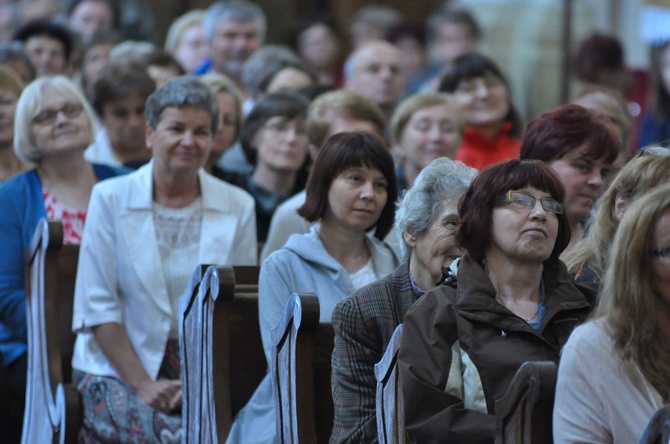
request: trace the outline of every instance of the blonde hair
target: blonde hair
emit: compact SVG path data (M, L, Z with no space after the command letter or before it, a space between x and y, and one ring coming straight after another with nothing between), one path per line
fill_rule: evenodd
M9 67L0 65L0 88L6 89L12 91L18 96L20 96L25 86L23 82L17 74Z
M176 19L169 28L166 38L164 48L166 52L173 54L176 49L178 44L186 30L195 25L202 25L204 19L205 11L203 10L191 10Z
M223 74L217 73L207 73L198 78L199 80L209 88L214 94L225 93L230 95L235 102L235 105L237 117L235 131L235 140L240 132L243 118L242 111L243 96L240 91L231 79Z
M339 116L351 119L368 121L376 127L379 136L384 136L385 122L384 114L378 106L363 96L348 90L336 90L319 95L309 106L306 123L309 142L319 148L324 144L327 138L334 116Z
M652 188L670 180L670 156L658 156L647 154L632 160L623 167L603 194L596 205L596 214L589 222L586 235L574 248L566 260L566 265L571 272L577 273L586 268L593 272L597 281L602 280L610 255L612 241L619 225L615 212L616 201L618 197L624 199L628 205L640 195Z
M670 184L663 184L638 199L625 214L614 239L611 263L608 267L599 294L599 301L594 316L594 320L602 320L612 336L615 348L619 351L626 368L633 380L638 378L635 365L639 368L644 378L658 391L665 403L670 402L670 352L666 340L658 333L656 312L659 304L659 297L654 288L652 271L652 259L649 253L652 233L661 213L670 208Z
M444 105L450 110L453 117L459 133L462 137L465 127L465 122L461 113L460 108L453 95L445 93L421 93L414 94L403 100L397 107L390 121L390 132L391 138L394 143L399 143L406 125L414 113L422 109L431 107Z
M32 117L42 106L44 88L48 86L65 95L82 105L89 129L89 138L82 150L95 141L95 119L93 110L78 86L66 77L60 76L51 76L41 77L30 83L23 91L17 103L14 125L14 151L21 160L31 163L39 163L42 157L41 149L33 138L32 129Z

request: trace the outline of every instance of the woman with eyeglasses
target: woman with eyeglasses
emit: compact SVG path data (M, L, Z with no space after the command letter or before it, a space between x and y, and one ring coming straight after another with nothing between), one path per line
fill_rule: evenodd
M559 368L553 417L554 443L603 443L624 444L638 442L654 413L670 402L670 184L664 184L638 198L626 212L612 241L611 258L598 295L598 306L589 322L575 329L563 351Z
M564 191L556 174L542 162L511 160L484 169L474 180L459 202L460 227L456 240L465 253L458 263L457 274L447 279L446 283L422 296L406 313L398 361L403 393L406 433L412 442L447 442L492 443L495 427L494 402L503 396L517 370L525 361L550 360L558 363L560 351L573 328L586 318L591 309L592 293L574 284L564 265L558 258L570 239L570 229L563 205Z
M460 107L465 123L465 130L462 144L457 153L455 159L475 168L480 169L502 160L518 158L520 143L518 139L522 131L521 120L511 101L508 83L499 67L491 60L479 53L471 52L457 57L444 74L440 83L439 91L453 94Z
M629 207L641 196L647 191L670 181L670 149L661 147L652 147L629 162L622 168L598 202L596 206L596 213L587 225L587 234L575 247L565 260L570 272L574 274L579 281L600 283L603 279L608 262L611 256L612 242L622 218Z
M571 239L561 256L561 260L565 260L576 244L583 237L584 227L591 216L594 205L602 192L621 149L621 140L610 122L603 115L574 104L567 104L540 115L531 121L527 126L523 136L520 154L520 159L527 160L533 159L542 161L549 165L559 177L565 190L565 214L570 225Z
M304 189L307 177L304 167L308 151L308 142L305 123L308 101L303 95L284 93L275 93L262 96L246 118L240 134L240 141L245 157L254 168L252 172L247 174L237 173L226 173L220 177L229 182L242 188L251 194L256 202L256 221L258 242L265 242L272 216L279 205L295 194Z
M0 280L0 350L11 381L12 396L22 406L25 398L27 354L27 327L24 279L24 252L30 243L39 220L44 218L63 222L65 244L80 244L92 188L97 182L129 171L120 168L88 163L84 158L84 150L94 140L95 122L93 111L77 86L64 76L40 78L26 86L16 104L13 133L14 151L18 158L35 168L17 175L0 185Z

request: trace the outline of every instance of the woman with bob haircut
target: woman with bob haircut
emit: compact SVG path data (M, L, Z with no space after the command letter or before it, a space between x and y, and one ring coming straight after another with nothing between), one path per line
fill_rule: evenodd
M460 228L457 235L457 244L466 251L458 265L457 273L440 286L421 297L407 312L398 357L398 365L403 391L406 432L411 442L447 442L492 443L495 429L494 402L503 396L521 364L532 360L551 360L558 363L560 351L574 327L589 315L593 295L587 289L576 286L559 257L570 238L570 227L563 210L563 189L556 174L542 162L510 160L486 168L476 177L459 202Z
M434 160L440 157L454 158L462 142L465 124L458 105L453 95L441 93L431 93L429 94L415 94L403 100L397 107L390 121L391 136L393 149L400 160L396 170L400 190L411 187L420 171Z
M664 155L654 155L652 149L644 154L628 162L620 171L597 203L595 215L588 223L586 236L578 243L567 258L566 263L570 272L577 276L578 280L584 282L602 282L611 254L612 242L620 222L628 208L633 202L647 191L670 181L670 150Z
M666 183L648 192L632 203L622 220L613 241L611 256L598 296L598 306L589 322L575 329L563 351L559 368L553 417L554 443L576 443L591 442L620 444L638 442L654 413L663 406L670 403L670 287L670 184Z
M94 137L95 127L93 112L79 88L64 76L38 78L24 89L16 104L16 113L12 113L14 154L26 164L33 164L34 168L16 175L0 185L0 219L2 226L0 233L0 351L11 382L11 398L17 400L17 411L22 413L26 387L27 352L27 329L24 263L24 252L30 244L39 220L43 218L62 222L65 244L80 244L92 189L96 182L127 172L118 168L88 163L82 154Z
M382 241L393 225L393 208L397 196L393 160L381 138L368 133L344 132L332 136L321 149L308 179L306 202L298 211L309 222L319 222L306 234L293 234L281 249L270 255L262 264L259 282L259 317L264 350L269 366L271 362L271 330L280 321L287 300L293 292L315 292L319 298L321 322L329 322L335 305L354 291L392 272L398 265L399 261L392 249ZM275 410L270 376L266 376L246 407L238 414L227 442L276 442Z
M412 187L404 193L397 206L395 228L400 241L404 261L394 272L355 292L336 305L331 320L335 331L335 344L332 363L332 387L335 415L331 442L373 442L377 437L375 399L376 389L375 364L381 360L396 327L401 324L408 309L423 294L437 286L444 270L462 253L455 240L459 224L457 210L458 201L478 171L443 156L433 161L420 172Z
M511 101L508 83L502 72L494 62L479 53L472 52L458 56L447 69L443 76L439 87L439 91L453 94L460 107L465 123L465 131L462 144L456 155L455 159L475 168L480 169L499 161L518 157L520 144L518 138L522 130L520 118Z
M231 172L224 174L221 178L249 192L256 201L256 218L258 242L265 242L268 233L271 219L277 207L292 196L304 189L307 176L304 166L306 162L308 151L308 142L305 121L309 101L300 94L276 93L262 96L245 120L240 133L240 142L246 159L253 167L252 173L237 173Z
M184 76L171 79L149 97L146 104L146 142L153 160L129 175L97 185L91 196L87 225L84 233L76 282L73 316L73 330L77 335L72 362L73 380L82 398L82 420L80 442L182 442L181 404L182 398L178 351L179 319L178 302L197 264L253 265L257 263L253 200L247 193L208 174L203 170L218 123L218 109L215 97L206 86L194 77Z
M582 238L585 224L589 218L594 205L600 195L612 169L613 164L620 152L620 140L610 122L600 114L575 104L568 104L542 114L531 121L527 126L523 136L520 155L521 160L540 160L548 164L559 177L565 190L565 214L570 224L571 237L570 242L563 252L561 259L565 259L577 242Z

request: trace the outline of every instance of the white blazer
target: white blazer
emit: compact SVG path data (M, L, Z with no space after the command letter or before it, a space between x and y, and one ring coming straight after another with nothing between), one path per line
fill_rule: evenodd
M73 330L77 335L72 363L74 368L90 374L119 377L117 373L100 348L89 327L112 322L121 324L125 329L133 347L148 374L155 380L160 368L172 322L179 314L173 312L162 268L152 215L152 161L134 173L101 182L93 188L81 245L76 283L73 319ZM208 174L201 169L199 175L203 208L199 258L199 264L257 265L257 251L254 200L248 193Z

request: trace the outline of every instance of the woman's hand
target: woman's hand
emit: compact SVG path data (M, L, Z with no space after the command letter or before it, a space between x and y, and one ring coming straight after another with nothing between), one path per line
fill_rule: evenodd
M144 402L154 408L165 412L169 412L181 405L182 399L182 385L180 380L159 380L143 384L138 390L138 394Z

